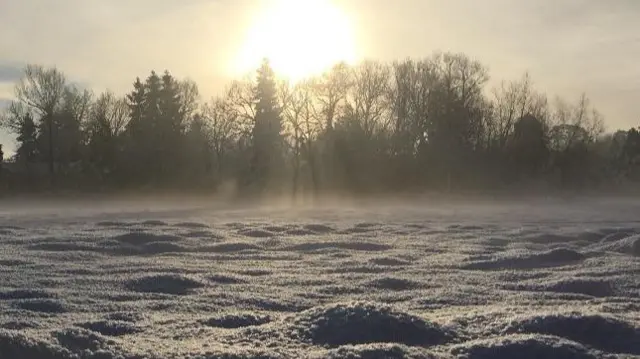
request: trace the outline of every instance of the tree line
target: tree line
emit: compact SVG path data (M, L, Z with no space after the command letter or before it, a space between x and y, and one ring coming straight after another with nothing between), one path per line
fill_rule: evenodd
M15 99L2 114L2 124L16 136L17 150L3 171L2 180L13 190L72 187L137 188L142 186L215 189L231 184L243 193L315 194L334 191L359 192L381 191L495 189L513 186L543 186L547 188L584 188L640 180L640 132L634 128L605 134L603 118L583 93L573 101L549 97L536 89L528 75L491 89L487 67L463 54L438 52L424 59L387 62L365 61L352 66L340 62L323 74L293 84L279 80L266 59L253 78L232 82L221 96L202 102L195 82L153 71L145 78L136 78L129 93L121 96L108 91L97 95L72 83L58 69L29 64L15 87Z

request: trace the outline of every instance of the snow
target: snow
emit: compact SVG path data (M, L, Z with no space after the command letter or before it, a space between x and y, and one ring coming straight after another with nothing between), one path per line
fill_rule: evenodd
M594 199L574 200L488 201L369 201L357 204L297 207L279 206L248 207L195 203L76 203L0 209L0 358L476 358L640 358L640 206L630 200Z

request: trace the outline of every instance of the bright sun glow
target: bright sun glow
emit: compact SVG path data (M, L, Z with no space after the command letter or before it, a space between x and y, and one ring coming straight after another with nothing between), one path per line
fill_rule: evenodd
M330 0L276 0L270 2L253 22L235 65L237 72L244 73L258 67L263 58L268 58L277 75L296 82L303 78L321 73L334 64L341 61L351 63L355 61L355 41L349 18Z

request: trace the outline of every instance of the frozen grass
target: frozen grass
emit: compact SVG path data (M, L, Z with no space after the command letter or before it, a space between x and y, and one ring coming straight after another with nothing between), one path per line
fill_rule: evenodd
M147 211L106 214L89 208L50 217L6 214L0 222L3 249L0 253L0 358L61 359L191 359L323 358L344 359L449 358L640 358L640 274L638 209L632 205L555 203L533 210L530 205L514 204L499 206L445 205L441 208L421 206L309 209L293 212L275 209L222 211L200 209L187 212Z

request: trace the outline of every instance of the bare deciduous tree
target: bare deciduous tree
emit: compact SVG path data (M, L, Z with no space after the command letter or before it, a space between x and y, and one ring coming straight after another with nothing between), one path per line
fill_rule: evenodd
M499 87L492 90L493 101L492 116L493 121L487 124L488 140L490 144L494 143L500 148L504 148L508 139L513 132L515 123L526 115L530 115L545 123L548 119L548 103L545 95L536 91L533 87L532 82L528 74L525 74L520 80L507 83L503 82Z
M112 92L108 91L99 96L91 108L89 124L90 131L94 133L96 132L113 137L120 135L125 129L130 116L130 110L125 98L117 98Z
M207 124L210 139L216 160L216 164L218 173L222 172L226 153L233 141L236 141L242 129L239 119L239 114L237 109L229 98L213 98L210 102L203 107L202 115Z
M54 167L54 141L53 137L54 129L54 116L62 101L65 92L66 84L66 79L64 75L55 68L47 68L37 65L26 65L23 76L15 87L15 97L21 102L25 104L33 110L40 116L40 120L45 122L48 129L48 152L49 170L53 181Z
M313 87L315 97L318 104L318 112L323 118L324 124L324 128L327 132L332 130L336 119L340 114L349 89L353 84L353 80L351 74L351 70L347 64L343 63L338 63L327 72L317 79L313 79L308 83Z
M370 138L374 135L375 131L384 128L388 125L387 107L387 94L390 78L390 70L388 66L377 62L367 61L353 69L353 85L347 95L345 118L358 122L365 135Z

